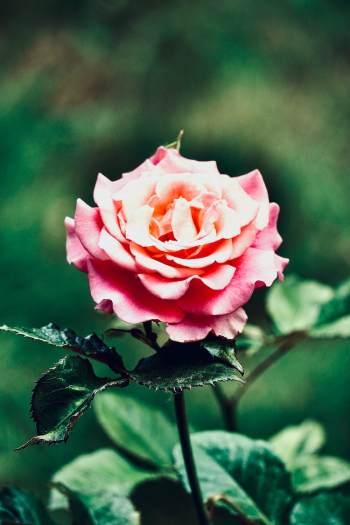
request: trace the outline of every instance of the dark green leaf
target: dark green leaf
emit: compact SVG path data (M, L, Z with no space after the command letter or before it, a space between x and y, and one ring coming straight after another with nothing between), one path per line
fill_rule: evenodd
M172 451L177 439L177 429L160 410L140 402L129 396L110 393L105 393L97 398L94 406L99 421L111 439L115 442L117 446L139 458L150 462L161 468L171 467Z
M349 525L350 507L350 498L340 493L320 493L315 496L301 499L293 508L290 517L290 525Z
M40 341L61 348L68 349L74 352L106 364L115 372L119 374L123 373L125 369L121 357L113 347L108 347L96 334L92 334L84 338L78 337L73 330L67 329L61 329L52 323L46 326L38 329L35 328L11 327L4 325L0 327L1 331L8 331L31 339Z
M319 451L321 447L325 444L326 436L324 428L317 421L311 420L305 420L302 424L294 426L289 426L270 438L269 442L277 453L284 461L288 469L292 469L294 466L296 461L302 457L309 456Z
M140 516L129 499L124 497L119 497L117 493L109 490L93 494L82 494L69 489L61 483L57 483L52 486L67 497L69 501L70 510L74 520L74 525L139 525L140 521Z
M211 355L224 363L229 365L234 368L243 375L244 371L242 366L239 362L236 355L236 349L235 340L230 340L217 338L212 336L209 336L201 343L202 347L206 349Z
M54 521L50 517L44 505L38 497L30 492L10 487L5 487L0 490L0 523L20 523L28 525L54 525Z
M295 463L292 470L292 480L293 488L298 492L305 493L309 493L317 491L321 489L331 489L350 482L350 463L343 459L331 456L325 456L312 455L299 458Z
M267 297L267 308L275 327L278 332L285 334L295 331L300 331L309 330L316 322L320 314L322 306L329 301L333 296L333 290L329 287L315 281L302 280L295 276L288 276L283 283L276 283L269 291Z
M67 441L70 432L80 418L91 405L96 394L109 387L124 387L128 382L123 378L118 378L114 380L110 378L100 378L95 375L89 360L76 356L67 356L62 359L40 379L34 389L31 404L32 415L36 425L38 435L16 450L45 441L49 444Z
M134 338L153 348L153 346L152 342L143 331L137 328L126 329L118 328L111 328L104 332L103 337L108 336L117 336L115 337L121 336L125 334L129 334Z
M189 389L196 386L203 386L207 384L212 384L217 381L243 381L235 374L235 370L229 365L212 356L197 343L188 343L184 344L172 342L169 346L162 347L157 353L141 360L133 371L128 373L129 378L136 382L147 387L172 392L180 391L185 388Z
M93 453L81 455L70 463L66 465L55 474L52 480L54 484L61 483L66 489L84 497L88 498L90 502L89 507L99 508L106 505L104 495L109 494L119 498L126 498L137 485L143 481L160 476L156 472L139 468L129 461L116 451L111 449L101 449ZM58 491L52 490L50 507L54 509L67 508L66 500Z
M192 435L192 441L197 469L203 495L205 501L214 495L225 495L225 499L220 502L235 514L234 508L238 508L250 519L266 525L276 524L285 525L292 502L290 478L281 459L276 455L268 444L262 441L255 441L241 435L222 431L203 432ZM185 488L190 492L180 447L177 445L174 450L175 463Z

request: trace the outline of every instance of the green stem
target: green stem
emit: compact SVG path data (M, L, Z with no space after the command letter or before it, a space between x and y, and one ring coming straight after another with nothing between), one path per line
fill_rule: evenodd
M234 414L236 413L238 403L247 390L267 369L298 344L307 339L307 334L303 332L297 332L286 336L280 337L279 340L282 341L277 350L259 364L248 376L246 384L233 395L228 401Z
M191 489L197 513L198 519L200 525L209 525L209 520L204 505L195 465L190 439L188 423L186 411L184 392L182 390L181 392L174 394L174 400L177 423L182 451L189 484Z

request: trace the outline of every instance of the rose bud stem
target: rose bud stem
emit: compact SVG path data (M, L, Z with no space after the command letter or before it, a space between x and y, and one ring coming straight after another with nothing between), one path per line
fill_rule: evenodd
M177 423L179 434L183 457L189 484L190 485L200 525L209 525L209 519L205 507L204 507L202 495L198 479L191 445L185 402L184 391L179 392L174 394L174 400Z

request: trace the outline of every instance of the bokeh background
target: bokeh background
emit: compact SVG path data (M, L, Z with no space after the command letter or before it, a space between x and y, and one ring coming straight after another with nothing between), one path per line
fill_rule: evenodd
M92 205L92 190L98 171L113 179L137 166L160 145L173 141L182 127L186 132L182 145L182 155L201 160L217 160L220 172L238 175L259 167L263 174L272 199L281 204L280 228L284 241L279 253L292 259L287 271L334 285L349 276L349 207L350 75L350 3L336 0L235 1L131 0L2 0L0 4L0 116L1 282L0 323L38 327L50 322L71 327L81 334L100 333L116 321L94 312L86 277L65 262L64 216L73 214L78 196ZM328 436L327 452L350 458L349 378L350 354L347 342L315 342L301 345L268 371L243 398L239 412L239 429L250 436L265 438L285 426L312 416L326 425ZM34 447L11 455L11 451L36 433L28 413L30 392L36 379L64 355L59 350L16 337L1 334L0 401L0 481L45 492L51 473L78 454L109 443L91 411L80 421L66 445ZM199 429L218 428L223 424L210 388L192 390L188 398L191 423ZM134 396L161 407L173 418L171 396L131 386ZM128 365L145 354L139 343L126 338L116 342ZM264 291L258 292L247 308L253 322L265 322Z

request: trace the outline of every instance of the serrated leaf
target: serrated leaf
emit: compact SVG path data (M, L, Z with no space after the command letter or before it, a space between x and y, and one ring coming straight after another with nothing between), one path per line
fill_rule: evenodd
M305 420L302 424L294 426L289 426L270 438L269 441L273 448L285 463L288 469L293 468L294 464L300 457L307 456L319 451L326 441L326 436L324 428L321 424L313 420Z
M309 493L318 491L322 489L331 489L350 482L350 463L343 459L331 456L324 456L313 455L309 456L300 457L294 464L292 472L292 483L295 490L302 493Z
M320 314L322 306L332 298L334 293L332 288L315 281L302 280L295 276L288 276L283 283L278 283L273 286L268 293L267 298L267 309L275 327L278 332L284 334L290 333L294 331L307 331L315 324Z
M195 433L191 437L197 470L204 501L214 495L224 495L230 500L250 519L266 525L286 525L292 501L290 478L282 461L268 444L262 441L255 441L238 434L220 431ZM175 465L186 490L190 492L180 447L178 444L174 450ZM230 508L224 500L220 503Z
M236 347L235 340L225 340L210 336L201 342L202 347L206 349L211 355L219 360L235 369L243 375L244 371L242 366L237 358L236 351Z
M95 375L91 364L88 360L76 355L63 358L38 381L34 389L31 404L32 415L36 425L38 435L16 450L22 449L28 446L44 442L49 444L67 441L70 432L80 418L91 405L96 394L110 387L122 387L127 384L125 378L100 378Z
M4 325L0 327L0 330L9 332L46 343L60 348L67 349L84 356L99 361L108 365L114 372L119 374L123 373L125 369L121 357L113 347L108 347L96 334L92 334L84 338L78 337L72 329L62 329L52 323L39 329L34 328L12 327Z
M139 525L140 521L140 516L129 499L125 497L120 497L113 491L106 491L88 495L79 493L69 489L61 483L57 483L52 486L68 498L69 502L70 510L74 520L74 525Z
M85 497L94 498L107 493L113 494L119 498L126 498L139 483L148 479L152 479L160 475L153 471L140 468L135 465L126 459L119 453L115 450L105 448L89 454L85 454L80 456L55 473L52 480L54 484L59 483L63 484L68 490ZM67 503L64 497L58 492L53 490L51 494L50 503L50 508L54 509L67 508Z
M235 381L244 382L235 374L235 370L229 365L212 356L198 344L194 343L186 343L184 344L172 342L169 346L164 346L155 354L141 360L133 371L128 373L129 378L139 384L147 387L165 391L176 392L198 386L203 386L207 384L212 384L217 381Z
M290 515L290 525L349 525L350 507L350 498L340 493L320 493L315 496L301 499L298 503L295 504Z
M99 422L110 437L118 447L138 458L147 461L160 468L170 468L172 464L172 451L178 436L176 427L165 415L162 411L143 403L129 396L110 393L105 393L96 399L94 406Z
M54 525L55 522L52 520L40 498L31 492L10 487L5 487L0 490L0 523L6 522L9 523L20 523L28 525Z

